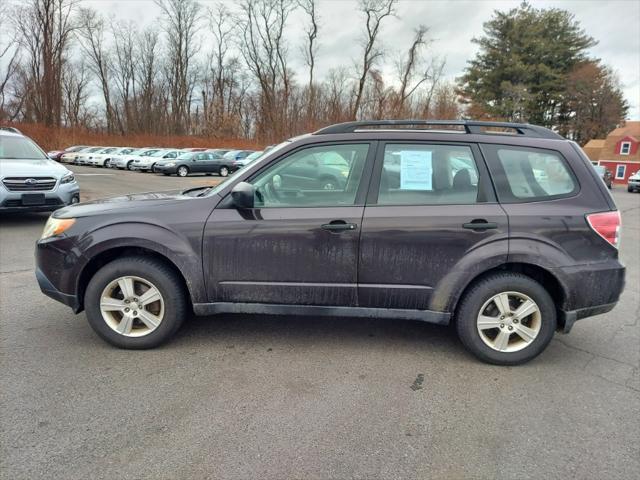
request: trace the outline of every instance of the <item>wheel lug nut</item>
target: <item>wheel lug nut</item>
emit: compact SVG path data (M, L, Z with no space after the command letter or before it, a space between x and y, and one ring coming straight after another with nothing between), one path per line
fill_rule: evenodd
M514 327L510 326L509 325L508 330L513 330L513 328Z
M500 328L504 328L505 325L504 324L500 324Z
M125 304L129 304L130 302L130 300L126 299L124 301Z
M514 319L513 322L514 323L518 324L516 323L518 323L518 319Z
M130 310L128 307L124 309L125 312L129 312Z
M506 317L504 315L499 318L502 320Z
M136 311L134 311L133 314L136 315L139 313Z

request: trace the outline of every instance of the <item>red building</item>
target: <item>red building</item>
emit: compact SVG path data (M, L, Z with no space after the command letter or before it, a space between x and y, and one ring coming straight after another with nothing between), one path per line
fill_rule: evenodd
M584 149L591 160L601 165L610 170L613 175L615 183L619 183L626 184L628 177L640 170L640 121L627 121L624 125L610 132L605 140L592 140L585 145Z

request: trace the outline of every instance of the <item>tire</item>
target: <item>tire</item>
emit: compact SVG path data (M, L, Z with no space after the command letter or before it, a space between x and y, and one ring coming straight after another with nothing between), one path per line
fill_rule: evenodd
M92 277L85 292L84 303L88 322L95 332L103 339L116 347L130 349L144 349L153 348L168 340L179 328L188 314L187 295L177 274L165 264L155 259L141 256L132 256L118 259L106 264ZM133 320L129 336L118 332L113 328L120 328L124 317L114 326L114 322L108 323L101 310L100 302L103 295L117 278L126 276L136 277L151 284L160 292L161 300L149 304L140 310L147 308L149 313L163 301L161 321L152 329L140 320ZM117 295L122 297L122 291L116 286ZM133 295L140 295L143 291L137 290ZM115 311L114 317L124 314ZM139 288L143 283L139 282L135 288ZM130 306L138 305L131 301ZM105 312L109 319L110 312Z
M154 162L146 172L151 173L155 173L155 164Z
M325 190L336 190L338 187L338 183L336 179L329 177L325 177L320 180L320 189Z
M229 171L228 167L224 166L221 166L219 170L219 175L222 177L226 177L229 175Z
M628 187L627 190L628 192L632 192L632 194L634 190L632 188Z
M128 163L127 161L126 168L127 170L132 171L132 168L133 162L131 159Z
M103 164L103 168L110 168L110 164L111 160L109 159L107 159Z
M169 173L163 173L163 175L168 176L172 175Z
M467 349L482 361L497 365L516 365L524 363L536 357L547 347L553 336L557 325L555 304L547 291L538 283L525 275L517 273L506 272L489 275L471 286L464 295L458 307L455 320L456 330L461 341ZM513 306L512 312L517 310L516 300L527 298L533 302L538 311L523 317L521 323L513 313L502 316L498 310L498 304L492 301L493 297L509 291L508 299ZM515 331L536 332L535 336L527 342ZM500 338L506 338L508 343L501 350L495 349ZM478 324L480 313L484 313L484 327L481 335ZM493 347L485 342L496 343ZM496 322L496 328L491 326ZM490 337L495 334L493 341ZM522 327L529 328L525 331Z
M189 168L185 166L179 166L176 172L178 176L183 177L184 177L188 176L189 172Z

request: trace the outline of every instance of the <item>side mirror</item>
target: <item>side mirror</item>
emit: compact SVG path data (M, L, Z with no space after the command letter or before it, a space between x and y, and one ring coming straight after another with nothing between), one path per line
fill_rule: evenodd
M246 182L240 182L235 185L231 192L231 196L234 204L236 208L241 209L250 209L254 208L255 190L254 186Z

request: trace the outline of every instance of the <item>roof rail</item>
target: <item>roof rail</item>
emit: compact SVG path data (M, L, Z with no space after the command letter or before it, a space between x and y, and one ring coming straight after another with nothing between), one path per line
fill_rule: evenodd
M347 122L328 126L317 131L313 134L329 134L352 133L367 127L402 126L412 127L419 126L462 127L466 134L500 134L503 132L488 131L484 128L498 128L514 130L516 135L521 136L552 139L565 139L562 136L547 128L535 125L519 123L463 120L431 120L408 119L404 120L375 120Z
M16 128L15 127L5 126L0 126L0 130L11 132L11 133L22 134L22 132Z

